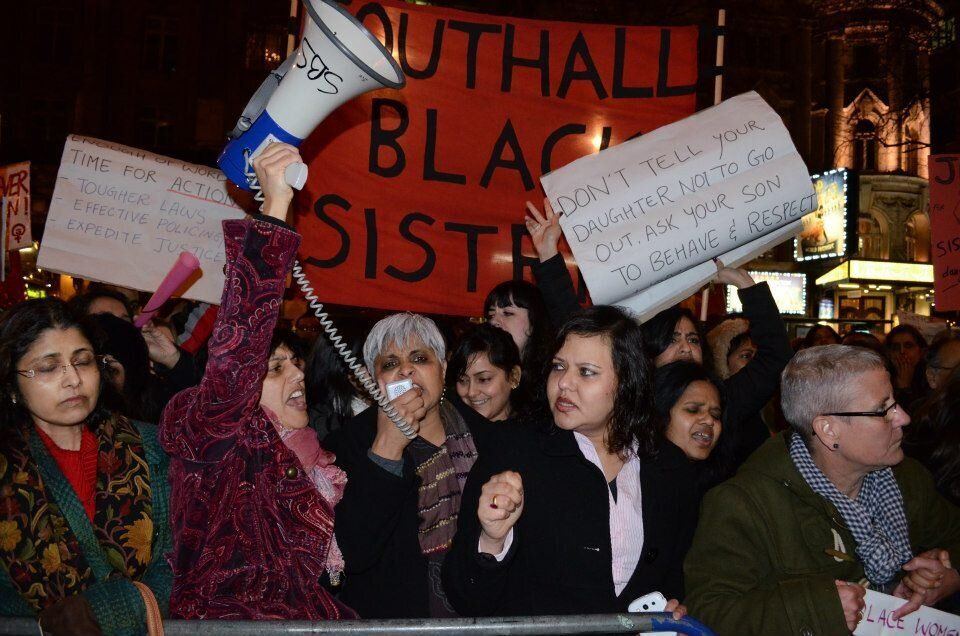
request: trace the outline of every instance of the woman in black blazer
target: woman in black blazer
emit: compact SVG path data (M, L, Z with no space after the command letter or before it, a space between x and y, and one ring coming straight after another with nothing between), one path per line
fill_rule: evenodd
M546 430L499 427L486 442L466 484L455 542L444 563L443 576L447 597L461 615L514 615L622 612L637 597L656 590L675 600L683 594L682 562L694 531L697 498L694 473L680 450L667 443L658 448L652 423L651 368L644 355L639 326L618 308L596 306L572 317L559 332L546 388L552 419ZM667 610L678 609L678 602L672 599ZM679 606L677 618L686 610Z

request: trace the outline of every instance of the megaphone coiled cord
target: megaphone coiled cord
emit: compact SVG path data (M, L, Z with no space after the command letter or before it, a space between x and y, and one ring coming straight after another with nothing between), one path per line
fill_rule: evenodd
M410 425L391 404L364 366L357 359L337 331L310 283L299 260L295 260L293 267L292 274L334 348L344 361L348 368L388 417L409 440L416 439L417 434ZM264 196L253 168L249 150L244 150L245 164L244 173L248 186L255 192L254 199L262 204L264 200Z

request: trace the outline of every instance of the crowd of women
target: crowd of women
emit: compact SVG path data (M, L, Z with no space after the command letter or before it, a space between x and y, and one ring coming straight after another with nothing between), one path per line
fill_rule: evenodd
M705 332L693 314L676 306L641 324L614 306L580 309L561 254L559 220L550 207L528 206L527 228L540 257L534 284L512 281L493 288L482 310L488 321L448 340L430 317L403 312L342 336L382 390L400 380L410 386L390 404L416 434L410 439L371 401L331 346L319 337L310 349L291 331L276 328L287 279L301 238L285 221L293 194L282 178L285 167L299 159L294 148L274 143L254 163L266 198L260 216L224 223L226 285L205 357L178 349L173 327L162 320L136 330L124 297L101 289L67 303L54 299L28 301L8 310L0 320L0 427L0 607L4 616L36 616L44 633L59 634L143 634L157 615L188 619L351 619L623 612L636 597L660 591L677 618L689 611L722 634L849 634L861 620L867 588L902 597L901 617L924 605L957 608L960 551L960 340L947 332L930 344L911 327L896 327L883 342L867 334L839 335L819 326L792 347L768 286L718 262L718 281L737 287L745 311Z

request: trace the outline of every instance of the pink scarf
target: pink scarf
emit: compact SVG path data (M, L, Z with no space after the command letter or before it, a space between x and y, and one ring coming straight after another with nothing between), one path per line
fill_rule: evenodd
M263 406L264 411L269 417L285 446L295 454L318 491L332 510L342 497L347 480L346 474L334 464L335 456L320 445L316 432L308 426L300 429L288 429L279 424L279 418L270 410ZM326 566L332 585L337 585L344 568L344 560L335 537L331 532L331 541L326 562Z

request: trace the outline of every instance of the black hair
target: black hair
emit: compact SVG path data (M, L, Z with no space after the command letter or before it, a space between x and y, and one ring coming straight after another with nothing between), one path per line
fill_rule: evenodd
M675 305L660 312L645 322L642 327L645 346L645 353L652 362L674 342L674 332L681 319L686 318L693 324L699 338L701 350L701 364L710 369L712 358L709 351L708 343L700 323L689 309L679 305Z
M914 340L916 345L922 350L926 350L928 346L926 339L916 327L906 324L901 324L892 329L886 336L884 341L884 345L889 351L892 346L892 341L895 336L907 334Z
M841 339L838 333L833 328L828 325L817 324L809 329L803 339L803 348L808 348L814 346L814 339L817 333L821 331L825 331L829 332L834 344L841 344Z
M90 326L94 347L98 353L111 356L122 365L124 373L124 385L115 389L119 399L116 410L130 418L153 423L157 423L166 404L162 403L157 377L151 374L148 346L142 335L141 331L130 322L111 314L96 314L82 317L80 321ZM112 371L109 367L101 368L101 377L108 379Z
M89 314L89 310L94 301L100 298L110 298L116 300L122 304L126 311L128 318L132 320L132 313L129 300L120 292L97 285L92 285L85 293L74 296L69 300L69 305L72 311L78 316L84 316Z
M65 302L56 297L24 301L8 310L0 320L0 402L0 427L18 426L32 421L19 389L17 369L22 358L40 337L48 330L62 330L77 329L98 355L96 334L91 325L78 317ZM112 416L111 406L115 406L118 396L110 389L101 372L99 384L99 399L85 424L93 431L99 424Z
M520 352L522 372L521 382L516 392L518 401L525 403L534 400L537 392L537 387L543 378L551 355L550 350L555 334L555 329L551 322L541 293L538 287L524 280L509 280L496 285L486 297L483 308L484 316L488 316L493 308L519 307L527 310L531 331L524 349Z
M482 353L486 354L491 364L504 371L509 379L514 368L521 366L520 355L513 338L506 332L487 323L477 326L463 335L454 349L448 361L446 376L446 384L449 389L454 390L460 378L466 373L467 369L477 355ZM515 408L517 404L514 396L511 392L511 405Z
M724 355L725 359L728 357L742 345L749 341L752 342L752 339L749 328L747 330L731 339L727 350Z
M670 363L656 369L654 376L654 421L659 438L664 439L672 417L669 413L692 383L700 381L709 383L717 390L720 400L721 408L725 414L726 393L724 383L706 368L693 362L684 360ZM718 441L708 459L699 462L698 480L703 490L730 476L734 465L737 442L737 431L722 427Z
M303 340L299 337L290 329L282 327L278 327L273 332L269 350L271 355L281 346L286 346L293 354L297 358L301 360L305 360L307 350Z
M331 433L338 430L349 419L353 417L352 404L353 399L361 395L361 391L351 381L352 373L334 346L326 336L322 334L314 342L307 359L305 370L305 390L309 412L310 426L316 430L322 441ZM362 352L365 339L365 331L346 324L339 331L341 342L345 343L349 352L362 364L363 357Z
M644 339L640 326L622 310L616 307L601 305L582 310L574 315L561 327L551 352L551 359L562 346L568 336L601 336L609 341L614 369L617 377L617 389L608 429L607 444L609 452L620 453L636 444L638 457L650 457L655 453L657 438L651 415L653 408L653 372L651 363L644 354Z
M931 391L926 378L926 353L928 346L926 339L918 329L911 325L901 324L892 329L886 336L884 343L887 356L890 362L891 380L896 382L896 369L892 355L893 337L906 334L913 340L922 354L915 367L908 387L897 389L898 399L907 400L905 396L910 396L915 400L919 397L924 397Z

